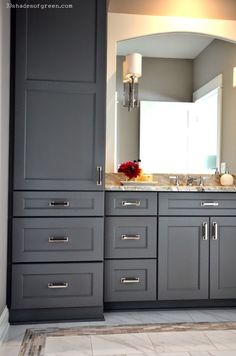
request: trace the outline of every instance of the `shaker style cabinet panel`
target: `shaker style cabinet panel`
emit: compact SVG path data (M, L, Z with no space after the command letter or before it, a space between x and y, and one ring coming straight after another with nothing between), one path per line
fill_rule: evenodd
M159 193L159 215L186 216L236 216L236 194L228 193L217 193L213 192L211 193L207 192L203 193L197 192L192 193L188 192L182 193L176 193L173 192L169 193Z
M156 300L156 259L142 259L140 260L109 260L105 261L105 287L104 296L105 302L138 301L147 301Z
M119 215L124 216L148 216L148 215L152 216L157 214L157 195L154 191L153 193L147 192L140 192L106 192L106 215L111 216L115 216Z
M194 217L159 217L159 235L158 258L158 300L208 299L208 265L209 261L208 218Z
M13 233L12 256L13 262L59 262L74 261L78 262L85 261L103 261L103 218L93 218L31 218L13 219Z
M13 213L15 217L32 216L104 216L104 192L74 192L62 191L58 192L26 191L22 192L18 191L14 192Z
M210 301L228 299L236 299L236 274L235 276L236 264L235 254L236 248L236 221L235 217L220 216L210 216L200 217L182 216L176 217L170 216L166 217L160 216L159 221L158 268L158 300L190 300L207 299ZM230 206L235 196L231 194L228 201L224 202L225 206ZM181 200L178 204L184 204ZM224 193L221 199L224 199Z
M230 299L236 298L236 259L235 255L236 249L236 217L212 217L211 219L212 233L210 247L210 299Z
M157 258L157 218L153 217L107 217L105 223L105 258L153 258Z
M12 309L43 308L54 308L94 306L102 306L103 293L99 283L102 279L103 267L102 263L83 263L79 264L71 263L65 264L37 264L31 265L27 264L13 265L12 278L13 291L12 296Z
M14 158L14 190L102 190L103 182L105 123L106 37L106 0L71 0L64 3L72 4L73 9L22 9L15 14L15 123ZM37 0L38 4L45 4L45 1ZM55 0L50 0L48 4L55 4Z

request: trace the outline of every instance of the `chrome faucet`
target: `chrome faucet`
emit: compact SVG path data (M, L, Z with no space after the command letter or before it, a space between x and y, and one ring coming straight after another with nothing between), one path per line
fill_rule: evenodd
M177 186L179 186L179 176L177 175L175 176L169 176L170 181L171 180L174 180L174 184Z
M197 182L195 183L201 187L204 186L204 177L201 176L197 177L188 176L187 179L187 185L189 186L193 186L191 185L195 182Z
M199 179L199 186L202 187L204 186L204 177L200 176Z
M198 181L198 178L197 177L189 176L187 178L187 184L188 186L192 186L193 183Z

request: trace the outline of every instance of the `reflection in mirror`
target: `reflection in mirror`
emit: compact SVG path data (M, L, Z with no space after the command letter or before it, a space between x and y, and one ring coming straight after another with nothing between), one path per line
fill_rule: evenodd
M172 172L202 173L213 172L212 168L219 167L221 162L226 162L229 169L232 173L236 173L236 162L235 158L236 144L236 124L235 115L236 89L232 87L233 75L233 68L236 64L236 44L207 36L192 34L179 34L177 38L175 34L154 35L162 40L150 48L148 38L154 36L150 36L119 42L117 55L117 97L118 101L117 108L117 162L141 158L145 170L157 173L165 171L165 173ZM199 136L194 135L196 127L190 135L190 129L184 144L191 146L191 150L196 155L192 159L183 157L184 148L180 149L180 141L177 147L177 141L171 136L171 132L175 132L175 138L180 137L185 129L182 124L176 124L176 113L168 130L164 131L167 125L163 121L158 123L158 133L151 122L147 125L153 138L148 142L155 141L157 147L146 154L149 161L155 161L158 153L164 142L168 143L169 154L167 158L166 148L161 151L166 158L162 158L162 163L158 162L156 166L152 168L146 164L141 148L142 144L139 140L142 136L143 125L140 121L140 107L129 113L123 107L122 62L125 54L136 51L143 55L143 75L139 82L139 96L141 101L152 101L187 103L193 103L193 93L198 91L214 78L221 74L223 78L222 107L222 125L220 134L220 125L218 120L215 127L210 123L203 99L199 101L198 116L201 110L201 117L205 117L198 126ZM157 48L161 52L156 56L153 52ZM204 147L208 147L205 152L200 152ZM184 167L180 165L181 161L185 161ZM177 161L177 155L171 153L179 151ZM191 55L188 50L191 42ZM202 47L199 45L203 37ZM195 97L195 101L201 97ZM162 142L158 145L157 141Z
M219 169L220 159L219 155L220 151L220 140L221 134L220 130L221 126L221 86L203 95L193 103L150 101L142 101L140 104L140 126L139 155L142 159L142 167L146 173L150 173L154 172L165 173L169 172L176 173L203 173L210 174L214 173L216 168Z

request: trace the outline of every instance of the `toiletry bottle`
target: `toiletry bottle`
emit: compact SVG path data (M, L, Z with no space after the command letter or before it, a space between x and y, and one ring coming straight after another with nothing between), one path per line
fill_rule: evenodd
M220 181L221 185L226 186L234 185L233 184L233 176L230 174L229 173L227 170L226 173L221 176Z

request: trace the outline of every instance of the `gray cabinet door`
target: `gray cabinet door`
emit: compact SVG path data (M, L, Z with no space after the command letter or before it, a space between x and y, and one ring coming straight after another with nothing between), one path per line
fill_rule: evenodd
M156 258L157 254L157 218L153 217L107 217L105 224L105 258Z
M158 300L208 299L208 290L209 238L209 219L200 217L159 217L159 235L158 258Z
M12 270L12 309L55 308L93 306L101 306L103 302L103 264L101 263L77 263L55 264L29 264L13 265Z
M24 218L20 219L16 218L13 221L12 262L67 262L74 261L78 262L83 261L103 261L103 232L104 218Z
M14 153L14 190L100 190L104 187L101 183L102 174L97 167L104 167L105 86L106 80L106 0L65 0L66 5L72 4L73 9L23 9L16 11L15 42L15 130ZM35 2L45 6L45 0L40 0ZM49 0L50 5L55 5L55 0Z
M211 218L211 225L212 233L211 231L210 254L210 299L225 299L229 298L236 299L236 217L217 217L215 218Z

